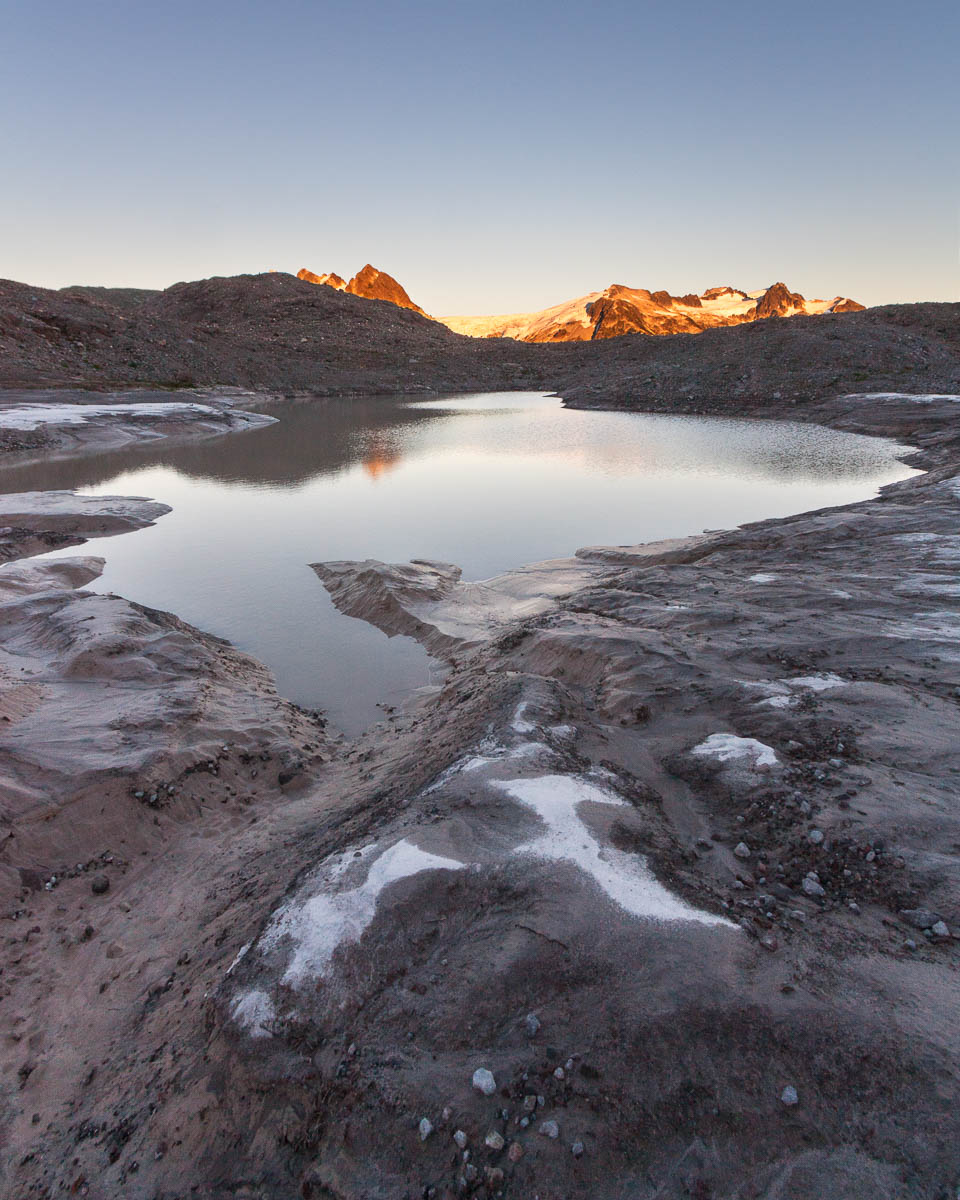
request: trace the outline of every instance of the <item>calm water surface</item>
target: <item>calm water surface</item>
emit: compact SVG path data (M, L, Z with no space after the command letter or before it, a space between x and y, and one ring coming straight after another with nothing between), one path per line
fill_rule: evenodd
M326 710L334 723L352 734L383 715L377 703L393 703L437 679L435 663L409 638L388 638L365 623L338 614L308 563L333 559L437 559L461 564L466 578L478 580L531 561L570 554L581 545L637 543L868 498L882 485L914 473L895 458L906 449L891 442L790 423L568 411L555 399L528 393L503 393L423 401L392 399L291 401L266 408L280 423L264 429L178 447L162 445L3 471L3 491L62 488L153 497L174 506L154 527L48 556L90 553L106 556L106 570L93 586L167 611L230 640L272 667L282 693L301 704Z

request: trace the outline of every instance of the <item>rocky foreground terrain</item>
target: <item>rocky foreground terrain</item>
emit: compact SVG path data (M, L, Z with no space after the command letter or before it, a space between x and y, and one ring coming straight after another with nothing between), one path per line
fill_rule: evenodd
M951 1197L960 1185L960 939L960 753L956 744L960 626L960 326L957 306L930 305L759 323L683 337L544 347L459 339L391 306L378 335L370 302L277 276L182 286L157 299L4 292L2 371L22 384L133 380L119 372L136 345L173 370L180 347L197 384L388 391L418 355L418 386L555 386L570 403L809 419L913 443L923 472L867 502L658 546L596 548L476 586L449 564L316 563L318 581L344 610L421 640L452 667L441 693L348 743L277 696L263 667L174 617L83 590L98 561L10 562L0 570L0 774L3 790L2 1162L7 1194L28 1197L427 1197L656 1198ZM100 513L69 499L4 498L7 558L109 530L109 523L163 520L162 503L111 500ZM292 339L323 311L331 331L328 360ZM205 298L219 315L217 336L195 338ZM108 333L89 334L94 309Z

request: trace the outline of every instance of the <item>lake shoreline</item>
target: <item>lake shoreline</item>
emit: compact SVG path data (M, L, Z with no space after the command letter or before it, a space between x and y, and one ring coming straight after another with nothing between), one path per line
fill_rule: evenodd
M670 1195L700 1177L719 1193L793 1185L812 1193L939 1195L960 1173L951 1096L959 1066L952 1026L960 945L955 668L960 452L956 403L836 399L802 411L773 403L769 413L910 441L923 474L885 488L877 499L755 524L662 549L610 547L579 555L585 575L530 611L452 631L459 592L417 603L391 589L404 630L429 641L438 629L455 666L435 698L341 746L274 694L260 668L172 618L127 604L123 661L148 661L158 638L172 638L184 666L204 648L215 657L194 673L201 692L177 706L215 766L163 777L173 793L109 784L110 836L107 893L91 897L89 871L23 890L4 975L14 1017L3 1068L22 1081L3 1111L8 1179L25 1191L47 1171L133 1196L173 1195L186 1178L214 1197L252 1180L262 1196L400 1194L427 1186L457 1191L465 1167L450 1138L461 1128L480 1172L499 1171L542 1194L618 1196L616 1180ZM360 941L343 941L312 992L285 982L269 921L291 897L326 895L316 867L338 853L380 854L409 841L449 866L405 877L382 896ZM574 816L633 897L646 861L659 885L698 916L667 920L627 917L560 842L551 870L521 850L538 827L527 812L545 778L557 796L574 787ZM143 671L103 675L110 657L85 655L70 678L103 677L107 692L152 686ZM86 603L61 585L33 608L50 613ZM69 805L34 828L69 845ZM500 1092L489 1099L469 1086L476 1065L492 1069ZM249 1025L241 1018L256 993L270 997L271 1014ZM220 699L196 734L196 708L212 681ZM114 772L92 784L81 832L97 840L92 795ZM483 1144L491 1128L521 1149L515 1158ZM920 925L904 911L944 917L947 936ZM526 1094L544 1096L533 1126L521 1125ZM174 689L180 669L165 645L161 657ZM67 661L57 649L38 684ZM535 1132L553 1119L559 1139Z

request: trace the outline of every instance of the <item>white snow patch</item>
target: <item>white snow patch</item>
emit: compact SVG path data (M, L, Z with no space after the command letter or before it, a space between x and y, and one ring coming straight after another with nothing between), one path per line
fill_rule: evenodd
M533 732L535 728L535 724L523 717L528 707L528 701L521 701L515 712L512 723L512 727L515 732L522 734Z
M253 989L238 996L232 1001L231 1014L235 1022L248 1031L251 1037L260 1038L272 1036L269 1030L265 1027L276 1019L276 1010L272 998L260 989Z
M187 412L207 416L216 416L220 414L220 410L210 406L189 402L166 402L122 404L45 404L20 405L0 410L0 428L23 430L32 430L44 424L76 426L87 423L91 417L110 416L141 417L159 417Z
M757 573L748 577L748 581L753 583L764 584L775 581L779 578L776 574L766 573Z
M468 773L509 760L533 757L540 755L550 758L556 758L556 752L549 746L541 742L524 742L510 748L497 743L490 739L484 739L476 749L481 752L470 755L456 761L444 770L421 794L428 795L442 787L458 774ZM556 730L566 727L557 726Z
M618 796L582 778L563 775L547 775L542 777L493 782L494 786L537 814L546 828L541 835L515 848L513 853L553 861L569 861L589 875L611 900L631 915L650 919L695 921L710 925L731 925L724 918L694 908L672 894L657 881L640 856L626 854L611 847L601 847L578 814L579 805L586 803L625 806L626 802Z
M230 975L249 950L252 943L248 942L241 947L227 970L226 974Z
M849 394L842 397L843 399L880 400L903 400L921 403L931 403L941 401L947 401L960 402L960 395L954 394L913 394L886 392L872 393Z
M261 949L266 951L288 937L294 948L283 978L283 983L298 986L308 979L322 975L340 944L357 942L373 919L381 893L392 883L425 871L463 869L465 863L426 852L407 840L400 840L385 850L371 864L364 882L350 890L322 891L302 901L292 901L279 910L261 940ZM328 867L325 883L330 884L343 869L339 862L331 873Z
M779 681L748 681L743 686L755 690L759 690L766 693L766 698L757 702L759 706L782 709L791 707L796 701L796 692L805 689L819 692L847 685L847 681L832 673L824 673L815 675L796 677Z
M690 752L697 757L712 757L723 763L734 762L748 758L754 768L778 766L779 762L773 748L753 738L744 738L728 733L713 733Z
M816 691L822 691L834 688L847 686L847 681L835 674L827 672L808 676L796 677L786 680L785 683L792 688L804 688Z

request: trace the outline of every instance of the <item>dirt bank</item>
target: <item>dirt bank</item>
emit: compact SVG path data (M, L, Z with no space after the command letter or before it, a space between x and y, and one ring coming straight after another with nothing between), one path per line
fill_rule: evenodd
M4 939L4 1004L13 1015L4 1045L4 1164L12 1194L153 1197L425 1196L655 1197L945 1197L960 1181L957 1109L960 924L958 703L960 406L954 400L842 399L810 405L819 420L916 444L927 473L887 489L879 499L654 549L604 548L477 588L446 565L317 564L343 608L444 651L455 666L434 702L392 719L340 751L308 734L319 756L302 788L284 796L254 759L216 759L191 810L197 770L147 808L128 791L105 794L104 821L133 806L146 830L96 896L88 872L15 899ZM305 746L304 718L270 694L253 663L172 620L128 606L125 654L163 668L159 689L140 666L128 680L109 654L83 656L88 743L118 690L172 698L153 729L134 729L130 765L153 738L193 748L211 723L225 744L237 733ZM78 638L85 593L30 591L13 600L13 641L42 663L74 661L50 629ZM181 674L201 651L207 655L188 684ZM208 706L198 734L191 715L202 698ZM179 718L172 699L193 687Z

